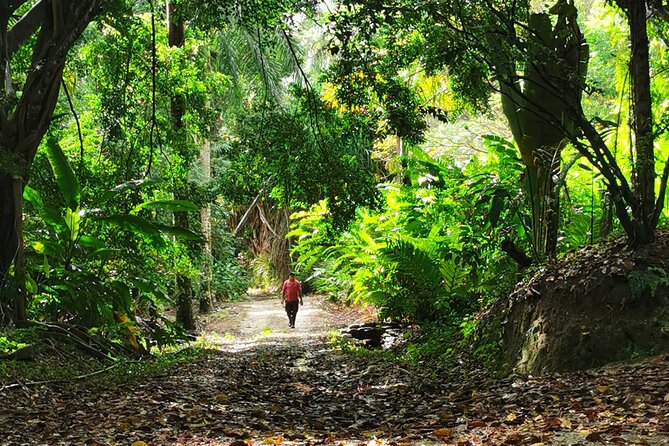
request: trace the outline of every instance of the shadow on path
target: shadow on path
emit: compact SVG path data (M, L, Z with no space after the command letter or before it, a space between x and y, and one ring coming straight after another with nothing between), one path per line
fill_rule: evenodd
M655 362L549 377L515 377L495 382L473 369L463 370L456 363L434 369L385 360L377 355L348 354L333 348L322 339L331 328L356 319L359 315L334 312L319 298L308 298L298 314L297 329L289 329L283 309L276 299L258 299L231 304L209 318L205 335L212 347L205 355L147 379L136 379L120 385L105 385L102 377L73 386L41 386L0 395L0 445L43 445L134 446L182 445L186 446L309 445L524 445L669 444L669 393L669 357L659 357Z

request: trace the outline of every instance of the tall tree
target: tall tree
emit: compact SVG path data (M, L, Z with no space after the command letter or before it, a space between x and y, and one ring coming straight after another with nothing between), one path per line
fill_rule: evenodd
M554 135L559 144L538 144L537 150L558 155L555 149L568 141L602 174L618 218L632 246L652 242L657 219L663 207L667 182L662 180L658 200L654 200L654 181L652 117L649 110L646 20L644 1L620 1L628 15L634 41L633 71L635 98L635 173L631 181L606 143L604 135L607 129L595 125L602 120L586 115L580 99L585 88L585 45L575 21L577 9L573 0L556 0L547 14L533 11L531 1L500 0L480 2L454 0L426 1L396 0L387 2L344 0L343 6L332 20L338 45L333 48L340 58L335 77L360 84L397 76L399 66L410 67L421 66L429 71L447 69L455 93L474 106L487 107L489 94L497 91L505 97L507 117L521 110ZM551 163L533 161L532 150L522 156L527 166L535 165L546 179L553 171ZM390 110L407 106L394 94L384 97ZM360 87L341 88L350 101L360 100ZM534 126L529 120L525 130L514 131L517 140L526 137L525 132ZM505 60L513 61L515 65L504 64ZM555 23L551 33L550 23Z
M558 2L550 12L557 16L553 27L549 13L530 13L527 25L527 53L518 55L499 47L493 64L499 84L503 109L526 169L525 185L532 207L532 229L533 245L536 255L552 257L557 253L560 205L559 182L563 147L569 142L565 130L573 134L577 131L573 122L568 116L568 108L580 102L586 79L589 51L578 25L576 8L568 2ZM558 126L532 111L532 104L541 104L563 118ZM491 34L490 45L495 48L499 41ZM512 20L504 26L514 27Z
M16 280L15 319L25 320L25 286L23 278L22 209L23 190L29 176L30 167L40 143L50 124L57 101L68 52L91 21L95 19L111 1L107 0L42 0L35 2L23 0L8 0L0 4L0 292L10 285L10 268L14 263ZM18 51L36 35L36 40L30 52L30 61L24 73L25 81L20 85L14 82L20 77L12 73L12 62L17 56Z
M172 147L187 166L190 157L184 133L185 98L183 94L174 92L171 98L171 110L172 126L170 139ZM192 307L193 297L192 279L182 271L178 271L176 278L176 287L177 321L181 323L187 331L195 330L195 324ZM177 2L168 1L166 5L167 10L168 46L175 48L183 48L185 41L185 25L183 17L180 13ZM175 176L174 194L176 199L189 200L187 174ZM176 226L186 229L190 228L188 213L183 211L175 211L174 216Z
M616 0L616 4L625 11L629 25L631 48L630 69L632 85L632 106L633 128L635 139L636 156L635 171L632 179L638 204L634 208L634 220L638 222L636 235L639 243L648 243L654 239L653 231L659 217L660 207L657 212L656 219L654 139L651 90L648 33L647 27L648 11L646 0Z

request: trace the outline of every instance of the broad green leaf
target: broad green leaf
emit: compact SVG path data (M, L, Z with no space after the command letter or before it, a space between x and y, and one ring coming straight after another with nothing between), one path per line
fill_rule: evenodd
M37 253L42 254L46 256L62 256L63 252L63 247L56 242L45 240L41 241L33 241L30 245Z
M45 205L41 196L37 191L29 186L25 186L23 197L26 202L31 203L39 213L39 215L46 224L52 227L57 231L66 225L62 217L60 210Z
M52 207L46 206L39 211L40 216L44 221L48 225L55 231L58 232L66 227L67 227L66 223L61 213L58 209Z
M38 291L38 287L36 282L29 276L27 276L26 279L25 286L27 291L31 294L36 294Z
M47 156L53 171L58 186L67 206L72 210L76 210L80 206L81 194L80 185L63 151L58 142L55 138L50 138L47 144Z
M193 203L189 201L183 200L156 200L158 201L153 201L142 203L134 208L132 212L137 212L143 209L158 209L171 211L175 212L179 212L198 211L199 207Z
M44 243L37 241L31 243L32 248L38 253L43 254L44 254L46 248L44 244Z
M69 230L70 238L71 241L74 241L78 238L79 234L81 219L81 213L79 209L74 209L66 208L65 222Z
M43 267L42 265L43 270L42 270L44 274L46 279L50 279L51 273L50 265L47 254L46 256L45 254L43 257Z
M144 218L134 215L114 215L101 220L122 228L142 237L153 243L160 245L164 244L160 231L156 225Z
M43 201L39 193L35 190L29 186L25 186L23 196L24 200L31 203L38 211L44 207Z
M118 251L113 249L107 248L100 248L90 253L90 257L110 258L114 254Z
M100 249L101 248L105 248L106 244L101 240L95 237L88 235L82 235L79 239L79 244L84 247Z

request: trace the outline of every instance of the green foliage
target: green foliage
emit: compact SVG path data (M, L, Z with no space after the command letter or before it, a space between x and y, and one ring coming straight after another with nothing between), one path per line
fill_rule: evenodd
M631 297L635 300L641 298L644 294L648 293L653 297L658 297L660 291L666 292L669 288L669 273L664 269L660 267L648 267L648 268L636 271L632 271L628 275L629 284L631 293Z
M457 336L457 330L453 325L449 324L432 323L421 327L420 335L414 339L409 343L403 356L404 359L412 363L418 363L425 360L448 361L453 360L454 356L454 341Z
M234 300L239 299L244 296L251 285L251 278L246 266L242 264L242 257L239 253L241 249L237 240L228 232L219 229L215 234L215 241L213 249L214 255L212 260L213 268L212 289L216 298L220 300Z
M412 185L385 184L380 187L385 206L380 211L358 209L358 217L338 239L333 236L331 215L325 200L308 210L294 214L289 236L297 240L294 252L303 271L311 271L310 277L316 285L325 285L325 291L345 290L346 298L375 304L380 309L381 317L411 322L450 321L454 323L504 291L516 279L516 272L499 248L501 235L525 235L523 222L528 217L521 212L521 200L512 167L518 168L518 161L511 147L501 139L489 138L490 156L485 166L474 160L462 169L451 163L435 161L415 147L408 161L406 174ZM506 165L505 176L495 175L500 164Z
M202 239L194 212L217 197L211 182L199 180L192 165L204 139L217 139L231 78L217 62L217 48L211 48L217 31L188 26L185 44L180 48L168 48L166 24L158 7L155 12L155 49L152 44L152 18L148 4L119 4L95 27L89 27L73 49L74 56L63 74L77 121L63 93L60 98L53 125L33 164L30 186L25 189L28 274L26 286L31 295L30 317L40 320L61 320L98 328L113 338L126 328L116 321L118 314L157 322L156 328L148 335L159 345L173 342L183 334L161 315L172 304L173 278L177 272L199 281L205 258L199 251ZM223 297L240 293L249 284L235 254L219 249L213 262L214 291ZM170 99L176 91L184 99L183 131L172 133ZM174 212L192 212L188 229L173 226ZM219 223L225 230L225 219Z
M82 207L80 187L75 174L57 141L51 139L48 144L49 160L61 199L67 205L64 209L50 204L34 189L27 186L23 196L40 218L32 221L26 228L28 266L31 273L25 286L34 296L30 310L35 317L50 320L66 319L88 327L105 326L115 328L119 322L118 314L133 315L137 305L155 309L157 304L169 303L169 299L162 289L123 269L124 251L109 246L107 240L126 234L155 249L165 249L168 236L174 236L179 228L162 225L133 213L101 217L113 203L112 197L123 192L126 186L117 187L105 195L106 202L86 208ZM152 201L137 206L132 212L141 212L145 209L173 209L175 204L182 208L194 209L192 202ZM154 332L159 343L164 343L165 329ZM150 315L157 319L155 310Z
M459 0L420 1L412 0L374 1L347 0L328 17L334 35L329 47L335 58L331 66L329 79L335 86L336 96L349 107L368 111L388 133L413 141L419 140L425 128L417 122L420 118L409 120L409 133L386 112L400 107L403 117L429 110L415 100L403 100L412 94L418 96L415 80L420 72L443 76L452 102L448 117L456 120L460 111L483 113L489 108L491 94L499 92L505 114L528 171L525 183L535 218L529 228L533 237L534 258L555 254L556 222L560 216L561 151L568 142L606 178L597 180L598 188L605 190L603 206L612 205L623 229L632 242L648 243L657 221L647 221L647 216L661 213L666 200L661 199L654 210L638 211L639 202L651 208L656 189L664 194L665 182L653 182L660 172L647 172L643 186L636 171L653 165L655 159L666 160L666 143L662 142L666 127L663 122L635 141L628 123L633 122L629 90L631 85L644 85L649 79L652 98L644 100L656 116L665 116L667 76L652 73L666 73L666 26L661 19L650 33L650 70L629 71L629 29L625 15L601 2L577 2L562 0L547 2L463 2ZM406 93L394 95L383 94L383 87L399 83ZM649 145L643 150L645 140L658 143ZM590 229L590 241L597 237ZM586 40L578 29L585 29ZM590 57L595 63L588 70Z
M27 344L11 340L4 336L0 336L0 354L6 354L11 353L17 350L27 346Z
M252 28L270 29L280 26L286 26L286 22L292 19L294 15L301 11L312 11L314 4L311 0L290 0L277 2L273 0L198 0L179 3L184 15L195 22L199 26L205 28L215 28L233 18L241 25Z
M471 352L472 357L481 363L488 369L503 373L505 369L506 365L502 363L503 359L502 357L504 344L504 329L501 320L497 320L481 324L478 318L471 316L463 319L460 326L462 336L459 342L460 349Z
M526 173L517 146L501 137L471 132L485 153L475 156L464 146L459 162L427 155L438 151L438 142L416 147L436 119L457 122L465 114L487 113L499 80L521 75L537 80L529 71L544 63L562 72L553 49L540 48L527 29L533 2L391 1L344 0L328 14L310 0L198 0L175 2L187 24L184 46L168 47L164 13L157 5L152 18L149 3L117 1L97 25L89 27L73 49L63 77L79 122L62 94L48 137L32 164L29 186L24 189L28 274L24 288L31 294L30 317L80 323L117 337L126 326L116 321L116 314L160 320L178 273L191 278L197 288L204 289L205 271L211 272L213 293L220 299L235 299L251 284L271 288L276 264L265 254L246 262L244 247L228 233L250 202L264 189L265 205L293 211L290 236L300 275L317 290L335 298L376 304L384 317L425 324L429 332L424 345L414 345L416 356L437 355L460 334L481 344L475 355L485 361L493 357L499 338L480 338L474 313L517 282L517 268L500 249L501 240L509 239L534 258L539 250ZM612 153L623 177L631 178L636 169L630 125L628 39L622 14L594 2L579 2L580 21L591 50L584 110ZM571 250L610 234L611 181L598 174L592 162L577 159L551 173L560 180L560 250ZM669 157L666 23L660 21L651 28L652 84L657 160ZM635 295L658 293L667 283L665 272L653 268L629 275ZM213 210L212 257L204 253L196 211L207 205ZM34 37L10 61L14 84L24 83ZM194 166L205 141L211 142L213 179ZM165 322L151 336L161 347L180 337L179 329ZM332 32L311 46L297 30L312 34L306 15ZM395 167L381 166L371 152L389 139ZM536 30L560 29L572 15L555 16L555 8ZM16 174L20 159L0 150L0 171ZM172 97L183 98L183 127L174 131ZM173 226L174 212L191 212L188 229ZM319 56L330 69L327 73L312 72ZM564 147L565 159L578 155L573 147ZM549 39L554 45L568 33L564 30ZM3 288L3 300L19 289ZM582 89L582 79L568 79ZM548 108L562 115L562 105ZM529 109L532 120L542 111Z
M373 139L373 134L365 118L341 113L327 107L313 93L293 88L293 101L286 110L270 104L260 105L237 115L234 131L235 138L223 147L222 157L228 161L225 171L218 173L223 193L235 202L246 205L252 201L255 195L265 187L269 188L269 195L280 203L309 206L327 197L330 204L330 211L334 217L333 224L339 228L345 226L354 215L357 206L374 206L377 195L375 187L374 170L368 151Z

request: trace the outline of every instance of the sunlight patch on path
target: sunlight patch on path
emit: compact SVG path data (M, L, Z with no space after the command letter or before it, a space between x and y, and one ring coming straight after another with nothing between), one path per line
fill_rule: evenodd
M323 309L318 299L306 296L298 312L296 322L296 328L290 328L284 308L276 298L256 297L244 302L231 304L220 312L222 319L209 324L209 330L204 332L201 337L206 343L228 351L243 351L262 346L297 344L314 344L320 342L334 327L328 317L329 313Z

